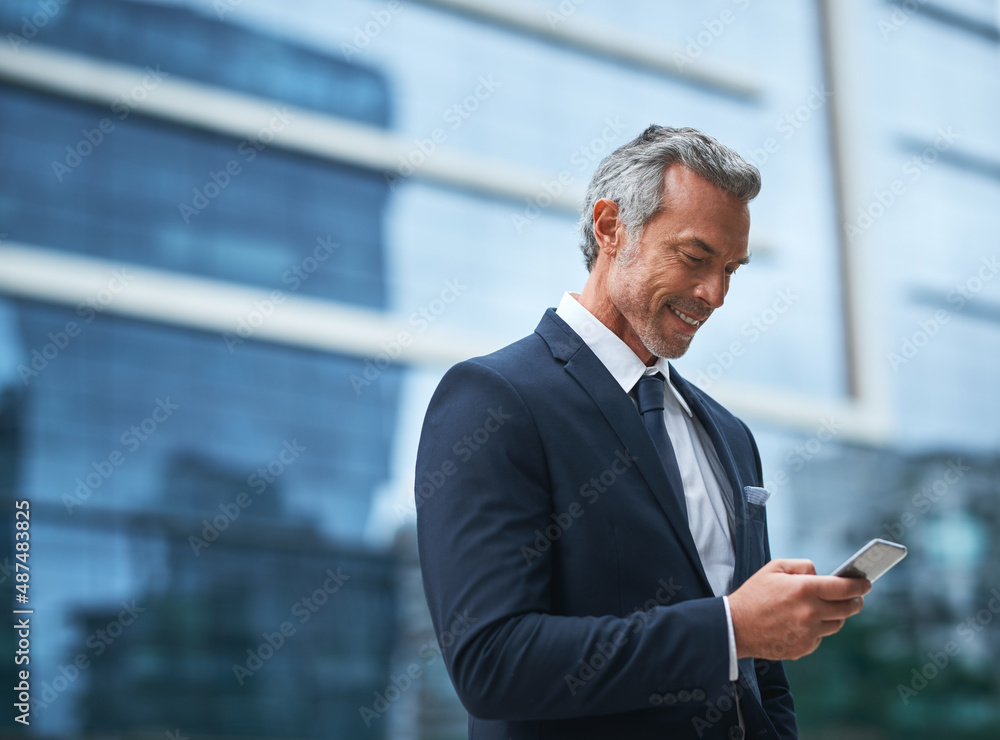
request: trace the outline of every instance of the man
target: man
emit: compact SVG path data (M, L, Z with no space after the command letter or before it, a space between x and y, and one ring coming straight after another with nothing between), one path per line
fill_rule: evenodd
M546 311L534 334L488 356L462 362L446 374L432 399L421 436L416 472L419 550L428 603L450 676L469 715L470 738L624 738L796 738L793 702L780 660L806 656L861 608L868 581L816 575L811 561L769 559L760 457L747 426L677 374L666 360L682 356L701 325L723 304L733 274L748 261L749 202L760 189L759 172L731 150L697 130L652 126L601 162L589 187L582 223L583 249L590 275L581 293L564 295L558 309Z

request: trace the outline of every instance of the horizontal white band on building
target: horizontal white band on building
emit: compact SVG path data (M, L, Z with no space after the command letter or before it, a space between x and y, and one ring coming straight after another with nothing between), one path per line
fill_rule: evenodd
M267 129L270 146L320 159L345 163L384 173L389 181L408 176L511 201L535 200L544 189L544 184L559 179L557 174L439 147L429 156L423 156L417 139L401 136L381 128L178 77L163 69L155 87L132 112L137 114L239 139L255 139ZM151 74L148 70L33 44L14 50L8 44L0 45L0 80L109 108L108 118L116 119L109 106L142 85ZM567 187L552 197L551 208L577 215L585 195L579 187ZM278 110L291 121L279 131L270 125ZM412 174L402 163L414 165Z
M512 3L499 0L415 0L422 4L480 19L486 22L547 39L563 46L577 49L585 54L620 62L710 88L714 92L752 99L762 94L763 85L757 78L731 66L712 61L699 54L695 59L682 47L653 38L644 38L625 28L615 28L576 16L575 10L582 0L548 8L528 5L521 1ZM699 27L696 32L707 33L712 40L711 34ZM728 12L735 17L735 7Z
M393 364L444 366L497 349L505 342L474 334L433 327L417 336L405 317L280 291L62 252L36 246L6 242L0 246L0 293L60 305L76 310L81 305L100 305L100 313L218 334L220 343L236 348L243 341L261 341L370 359L380 366L388 356ZM759 387L744 387L718 382L711 393L739 415L812 434L833 427L839 439L878 442L888 433L885 418L855 403L795 394Z

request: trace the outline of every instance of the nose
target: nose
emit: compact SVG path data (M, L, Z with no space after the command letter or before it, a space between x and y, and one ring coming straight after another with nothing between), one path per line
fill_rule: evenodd
M696 287L694 292L694 296L702 301L710 308L714 310L722 306L728 290L729 276L724 273L720 274L714 274L703 279Z

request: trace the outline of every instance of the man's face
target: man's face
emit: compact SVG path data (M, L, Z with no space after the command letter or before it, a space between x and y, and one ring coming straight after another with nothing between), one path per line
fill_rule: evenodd
M663 209L647 224L637 242L619 252L609 271L608 298L625 320L626 342L634 347L636 338L653 356L677 359L686 352L694 335L715 309L723 305L731 275L750 258L747 249L750 220L747 205L680 165L674 165L665 172Z

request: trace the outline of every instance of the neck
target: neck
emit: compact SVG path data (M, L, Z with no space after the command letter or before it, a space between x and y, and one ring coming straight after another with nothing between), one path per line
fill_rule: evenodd
M599 259L580 294L572 294L582 306L624 342L646 366L652 366L658 360L644 345L627 320L621 313L611 300L607 288L607 266L604 260Z

